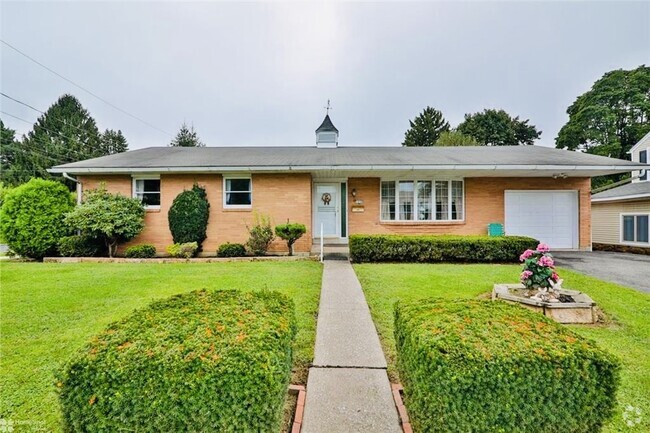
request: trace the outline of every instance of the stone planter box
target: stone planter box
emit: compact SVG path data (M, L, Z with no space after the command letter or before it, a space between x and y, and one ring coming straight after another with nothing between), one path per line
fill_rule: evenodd
M513 293L513 290L523 290L526 288L521 284L495 284L492 293L492 300L498 299L513 303L517 303L524 307L541 313L560 323L566 324L575 323L583 324L588 323L594 323L596 320L596 314L594 310L596 303L587 295L579 291L561 289L559 293L571 296L577 302L567 303L563 303L559 302L555 303L541 301L529 298Z

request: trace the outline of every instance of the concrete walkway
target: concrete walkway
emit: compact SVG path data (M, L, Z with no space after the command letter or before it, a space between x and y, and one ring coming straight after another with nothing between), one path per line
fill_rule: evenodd
M302 433L398 433L402 431L386 371L386 363L374 325L358 279L348 261L325 261L316 337L315 358L309 374Z

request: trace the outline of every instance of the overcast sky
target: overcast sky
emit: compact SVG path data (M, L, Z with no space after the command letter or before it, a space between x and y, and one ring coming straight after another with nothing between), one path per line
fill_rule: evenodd
M332 100L332 120L340 131L340 145L399 145L412 118L428 105L441 110L454 127L466 113L499 107L536 125L543 133L538 144L552 146L559 129L567 120L566 108L608 70L650 64L650 2L492 3L315 3L61 2L1 2L1 38L69 79L124 110L173 135L183 121L193 123L203 141L210 146L262 145L314 145L314 131L324 117L327 98ZM76 95L102 128L122 129L132 149L169 144L170 137L114 109L1 44L1 91L44 111L64 92ZM33 122L39 114L2 97L1 110ZM0 113L5 124L25 134L32 126Z

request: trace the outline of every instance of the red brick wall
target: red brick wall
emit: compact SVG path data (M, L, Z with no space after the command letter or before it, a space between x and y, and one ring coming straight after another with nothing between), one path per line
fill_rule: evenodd
M364 213L351 212L352 205L350 201L349 218L349 233L355 234L485 234L489 223L497 222L504 223L505 211L504 202L505 190L533 190L537 189L562 190L579 190L579 242L580 248L586 249L591 247L591 219L590 178L551 179L547 178L465 178L465 222L380 222L380 178L349 178L348 183L349 190L356 189L358 199L364 200Z
M161 254L173 241L168 225L167 214L175 197L185 189L190 189L195 182L205 187L210 207L210 214L206 239L203 244L204 254L214 254L218 246L226 242L244 243L248 238L247 226L253 224L255 211L270 216L273 226L287 221L304 223L309 230L294 246L295 252L309 252L311 248L311 176L307 174L256 174L252 175L253 185L253 209L223 209L223 183L222 176L218 174L161 174L161 205L159 210L148 210L145 217L145 229L141 234L128 244L121 246L122 251L127 245L146 243L153 244ZM79 176L84 190L96 188L103 182L109 192L122 194L128 196L132 196L132 178L128 175L105 175L103 176ZM287 252L285 241L276 239L271 246L271 252Z

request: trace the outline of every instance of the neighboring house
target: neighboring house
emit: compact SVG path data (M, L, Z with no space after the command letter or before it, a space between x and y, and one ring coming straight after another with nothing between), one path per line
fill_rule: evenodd
M647 170L633 172L633 178L630 183L592 195L593 244L602 244L605 249L614 246L650 248L649 226L650 214L650 177ZM647 164L650 153L650 131L630 151L632 161Z
M147 209L145 231L131 243L152 243L161 251L172 242L167 215L173 200L179 193L197 183L205 187L211 207L207 238L203 250L212 254L224 242L245 242L256 212L270 216L274 224L290 221L306 224L309 232L293 246L297 252L308 252L322 231L327 243L347 243L349 234L486 234L489 223L504 223L506 233L534 236L556 248L591 249L590 176L629 172L641 167L633 162L538 146L480 147L339 147L339 134L328 115L316 132L316 145L309 147L210 147L199 148L153 147L57 166L51 172L77 176L83 191L104 185L110 191L141 198ZM270 251L287 251L284 242L275 241Z

